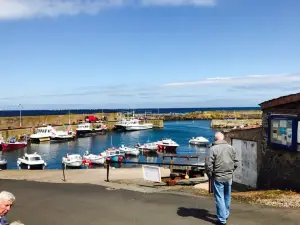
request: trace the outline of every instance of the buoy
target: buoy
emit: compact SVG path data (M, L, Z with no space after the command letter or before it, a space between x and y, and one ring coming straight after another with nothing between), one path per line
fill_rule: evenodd
M119 156L118 160L120 163L123 159L123 157L121 156Z

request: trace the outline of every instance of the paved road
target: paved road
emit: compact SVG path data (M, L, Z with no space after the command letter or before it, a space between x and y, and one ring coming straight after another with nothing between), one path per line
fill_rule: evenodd
M40 183L24 181L0 180L0 190L7 190L12 192L16 195L17 199L16 203L8 216L9 221L20 219L27 225L95 225L103 224L114 225L188 225L200 225L213 224L215 219L214 212L215 214L214 204L210 198L200 197L191 197L179 195L165 194L148 194L123 190L108 190L104 187L95 185L77 184L60 184ZM265 208L241 204L233 204L232 215L228 223L234 225L248 225L299 224L300 218L300 211L296 210L292 210Z

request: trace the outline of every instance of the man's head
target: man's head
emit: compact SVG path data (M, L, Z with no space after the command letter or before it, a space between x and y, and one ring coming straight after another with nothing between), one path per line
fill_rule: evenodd
M216 132L215 135L215 141L223 141L224 139L224 134L220 132Z
M15 196L11 193L6 191L2 191L1 193L0 191L0 216L4 216L10 211L11 207L15 200Z

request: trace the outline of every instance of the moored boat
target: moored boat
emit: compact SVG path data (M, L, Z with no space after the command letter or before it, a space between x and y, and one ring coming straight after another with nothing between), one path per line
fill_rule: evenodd
M6 159L1 156L3 155L0 155L0 170L6 170L7 168L7 160Z
M138 148L134 148L126 147L124 145L120 145L122 146L118 149L125 152L125 155L138 156L139 154L140 153Z
M201 137L193 137L189 140L189 144L194 145L207 145L209 144L209 140L205 138L200 136Z
M112 149L108 149L100 154L102 156L107 160L118 162L122 162L125 156L125 152L119 149L111 148Z
M100 165L104 164L105 160L103 156L99 155L91 154L87 151L86 151L82 158L83 158L83 163L86 164L84 163L91 164L96 164Z
M107 126L102 122L99 122L95 123L83 123L79 124L76 130L76 134L78 137L82 137L91 136L96 134L100 134L106 131L107 130Z
M23 135L25 136L22 136L18 138L10 138L7 142L3 141L1 141L1 149L4 151L16 149L20 149L26 147L27 145L27 136Z
M51 136L50 137L50 141L53 142L60 142L65 141L74 140L76 136L74 132L73 132L71 127L69 127L66 131L62 130L60 130L53 132Z
M40 127L38 128L36 133L31 135L30 137L30 141L33 143L38 143L43 142L50 141L50 137L55 134L55 129L51 126L47 126L45 127Z
M174 141L171 139L162 139L162 140L157 142L158 148L158 152L171 153L176 153L176 150L178 146L179 148L179 144L178 144Z
M81 155L77 154L67 154L66 156L62 158L62 164L66 165L64 166L66 167L70 167L77 168L81 167L83 163Z
M18 158L17 163L18 167L21 169L25 168L26 169L30 170L31 169L46 169L44 168L48 165L47 164L42 158L39 154L35 153L33 154L29 154L25 153L25 154L22 158Z
M143 152L155 152L159 149L158 148L157 142L150 142L152 143L147 143L140 145L139 143L137 146L138 149Z

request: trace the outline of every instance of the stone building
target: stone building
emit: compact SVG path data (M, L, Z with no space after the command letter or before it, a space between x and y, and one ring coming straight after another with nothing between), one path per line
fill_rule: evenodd
M299 148L300 136L298 130L298 120L300 120L300 93L282 97L264 102L260 104L263 113L262 122L262 133L263 135L261 148L262 161L258 179L258 187L265 189L286 189L300 191L300 155Z
M225 133L226 140L235 147L237 151L237 155L240 161L240 166L233 177L234 182L249 187L260 189L283 189L300 191L300 122L300 93L291 95L285 96L267 101L260 104L263 113L262 118L262 127L232 130Z

